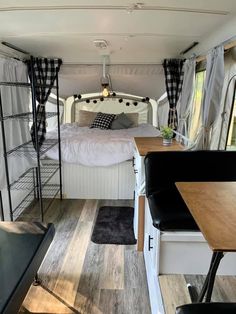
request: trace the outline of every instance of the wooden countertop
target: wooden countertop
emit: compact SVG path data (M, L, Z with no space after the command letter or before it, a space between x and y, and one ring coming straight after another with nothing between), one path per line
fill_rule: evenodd
M136 147L141 157L142 156L146 156L147 153L153 151L151 152L166 151L179 151L184 150L184 146L183 146L174 139L172 144L168 146L164 146L162 137L135 137L134 139Z
M236 250L236 182L178 182L176 185L182 196L191 213L199 227L212 250L214 251L235 252Z

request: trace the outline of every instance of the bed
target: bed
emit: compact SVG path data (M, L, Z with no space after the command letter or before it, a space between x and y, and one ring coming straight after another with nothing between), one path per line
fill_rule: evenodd
M103 130L89 127L91 121L87 121L82 114L87 109L84 104L79 103L77 109L72 105L72 110L77 113L74 116L74 122L61 125L61 148L63 176L63 193L65 198L96 199L132 199L134 195L135 178L132 163L134 148L134 137L147 136L156 136L160 135L159 131L149 123L143 123L149 117L148 110L143 110L144 107L148 108L148 105L143 103L135 108L137 112L134 112L134 108L130 109L120 105L120 112L126 111L127 115L131 114L129 118L134 119L133 127L125 129L115 130ZM91 117L90 120L97 114L97 110L106 111L111 111L115 106L115 114L119 113L113 102L113 107L104 108L108 105L105 101L105 106L101 109L101 104L94 106L88 106ZM57 159L58 155L57 150L57 145L47 153L47 157L53 159ZM56 137L56 131L53 130L47 133L47 138L52 138Z

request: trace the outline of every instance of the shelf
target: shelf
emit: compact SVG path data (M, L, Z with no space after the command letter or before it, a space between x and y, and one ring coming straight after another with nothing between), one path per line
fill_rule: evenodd
M29 121L33 121L33 116L32 112L25 112L27 113L22 113L16 114L5 116L1 119L3 120L14 119L19 119ZM46 112L46 119L56 116L57 116L57 112Z
M0 82L0 86L15 87L30 87L31 85L30 83L26 82Z
M8 195L10 216L11 220L23 217L27 214L37 216L36 220L43 220L43 215L45 211L59 192L62 193L61 171L59 177L58 175L61 166L61 156L58 152L58 158L60 161L56 161L46 158L45 154L51 149L59 143L59 138L49 139L45 139L42 145L36 148L35 142L29 137L27 142L21 144L16 147L12 146L7 150L8 143L7 139L3 139L4 143L3 147L5 162L8 187ZM7 104L4 104L2 99L0 99L0 121L3 130L3 134L9 132L7 128L5 133L3 129L9 125L6 121L17 121L16 124L29 123L29 127L33 123L38 124L39 120L34 109L37 104L36 93L41 87L45 88L56 89L57 101L58 105L58 72L56 72L54 87L49 84L36 84L36 80L21 82L6 82L0 81L1 90L11 90L16 91L20 88L27 88L31 92L32 100L31 107L27 108L28 112L21 112L20 108L13 113L7 109ZM9 183L9 172L7 160L9 158L17 166L20 157L33 159L38 167L31 168L24 172L18 179L13 182ZM55 116L59 122L58 116L58 111L54 112L45 112L46 120ZM58 122L57 128L58 130L58 138L60 134L59 131L60 126ZM51 182L58 182L59 179L60 184L51 184ZM39 195L39 187L41 187L42 195ZM14 193L14 198L12 199L11 193ZM57 174L55 179L52 177Z
M14 217L18 217L25 214L22 213L23 210L32 209L28 207L32 207L32 208L37 204L39 200L36 197L35 199L35 195L34 191L30 191L18 205L13 211L13 213ZM48 199L49 203L48 208L51 204L52 200L54 200L54 199L60 190L60 185L58 184L47 184L43 187L42 192L42 198L46 200ZM29 215L25 213L28 217L29 217Z
M13 87L31 87L31 83L25 82L0 82L0 86ZM40 88L42 87L47 88L54 89L58 88L56 86L52 86L49 84L36 84L33 86L37 87L41 87Z
M25 143L16 147L13 149L8 151L7 154L8 155L24 155L33 157L37 158L37 154L32 141L29 141ZM49 150L57 144L58 144L58 139L46 139L40 149L40 153L39 151L40 156L42 156Z
M25 173L20 176L18 180L14 181L10 186L11 190L28 190L33 191L34 187L34 180L36 183L36 168L29 168ZM50 180L59 169L59 163L51 160L47 160L43 162L41 167L40 167L42 187L50 181Z

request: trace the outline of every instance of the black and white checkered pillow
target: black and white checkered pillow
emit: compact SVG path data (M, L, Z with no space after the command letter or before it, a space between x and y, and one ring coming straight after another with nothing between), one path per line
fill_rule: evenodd
M98 113L96 116L96 117L90 127L91 128L109 129L111 124L114 119L116 115L114 114L110 114L99 112Z

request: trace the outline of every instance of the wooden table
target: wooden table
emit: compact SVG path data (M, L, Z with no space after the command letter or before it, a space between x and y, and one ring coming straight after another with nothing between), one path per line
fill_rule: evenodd
M163 141L162 137L135 137L134 139L136 147L138 151L140 156L147 156L145 155L149 152L169 151L179 151L184 150L184 146L182 145L174 139L173 138L173 143L170 145L163 145Z
M204 284L201 293L198 298L198 301L201 302L206 294L206 302L210 302L213 287L216 273L221 260L225 252L236 252L236 182L178 182L176 185L190 211L192 215L213 252L212 258L209 270Z

